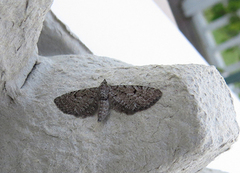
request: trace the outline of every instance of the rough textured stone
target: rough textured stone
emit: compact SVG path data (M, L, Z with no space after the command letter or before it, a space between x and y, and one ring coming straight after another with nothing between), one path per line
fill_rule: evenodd
M86 55L82 56L74 55L43 57L37 55L36 43L42 27L42 22L50 6L51 1L6 1L1 4L1 17L0 30L2 43L0 49L0 135L0 172L16 172L20 173L45 172L79 172L83 173L93 172L97 173L102 172L106 173L119 172L148 172L152 173L159 172L188 172L192 173L200 170L218 155L227 150L236 139L239 132L231 97L229 90L223 79L214 67L197 65L153 66L133 67L124 63L108 58ZM131 116L111 111L111 115L105 123L98 123L96 116L83 119L64 114L55 106L53 99L60 95L69 91L98 86L104 78L111 85L125 84L130 85L144 85L160 89L163 93L163 97L151 108ZM50 14L50 19L46 21L46 27L38 44L40 52L46 56L59 54L78 53L78 47L86 50L83 45L74 38L54 16ZM53 44L61 39L59 35L50 34L54 41L48 42L46 35L52 32L51 24L55 25L64 34L67 43L62 42L56 47L52 46L50 50L45 49L44 44ZM65 47L69 44L76 45L76 47ZM52 48L63 48L62 52Z
M1 145L5 150L1 150L2 166L1 170L8 171L10 168L19 172L31 172L35 170L46 172L103 172L107 173L114 172L195 172L203 168L218 155L227 150L236 139L239 131L235 118L235 114L229 90L223 79L214 67L198 65L154 66L132 67L124 67L122 63L118 63L106 58L88 55L84 56L57 56L49 58L40 57L36 66L28 78L14 102L9 102L8 107L1 107L2 112L0 123ZM62 113L53 103L54 98L69 91L98 86L103 79L107 79L108 83L112 85L126 84L131 85L145 85L160 89L163 93L162 98L150 109L137 113L131 116L111 111L111 115L106 123L98 123L96 116L82 119Z
M38 43L38 51L39 55L46 56L50 56L68 54L92 54L90 50L69 30L67 26L60 21L51 11L49 11L46 16L46 18L43 24L43 28L40 35Z
M34 60L28 60L31 58L37 58L32 55L35 49L40 33L45 16L49 9L52 3L52 0L24 0L18 1L8 0L0 3L0 14L1 18L0 23L0 38L1 42L0 47L0 75L2 81L17 80L18 75L21 71L25 69L29 62L34 62ZM0 83L0 90L4 86Z

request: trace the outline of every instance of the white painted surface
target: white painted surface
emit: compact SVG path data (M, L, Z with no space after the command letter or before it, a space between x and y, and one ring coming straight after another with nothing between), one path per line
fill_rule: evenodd
M134 65L159 64L181 64L192 63L195 59L195 63L204 64L205 62L188 41L184 37L173 23L169 21L169 20L152 1L146 1L142 0L138 1L123 1L119 0L113 1L106 0L100 1L91 0L87 1L72 0L67 3L61 4L60 1L56 1L52 8L58 17L69 26L74 33L79 36L80 40L89 47L92 52L97 55L112 57Z
M168 17L177 27L177 24L175 20L174 15L173 16L172 11L167 0L154 0L154 1L158 6Z

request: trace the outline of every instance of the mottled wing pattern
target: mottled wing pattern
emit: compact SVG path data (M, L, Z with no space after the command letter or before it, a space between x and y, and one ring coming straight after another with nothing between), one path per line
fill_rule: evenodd
M67 114L71 114L77 116L75 117L80 117L84 118L88 116L91 116L95 114L98 108L99 92L99 88L87 88L89 89L85 89L71 92L60 96L54 99L54 102L61 111Z
M141 111L147 109L153 105L161 98L162 94L162 92L158 89L153 88L144 86L126 85L120 85L116 86L110 86L109 99L110 97L111 108L119 112L123 112L129 115L136 113L136 112Z

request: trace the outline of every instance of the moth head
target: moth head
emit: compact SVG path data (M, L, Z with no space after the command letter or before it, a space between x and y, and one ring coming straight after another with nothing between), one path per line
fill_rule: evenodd
M105 78L101 84L102 85L107 85L107 80L106 82Z
M106 82L105 78L99 87L99 92L100 90L99 95L100 99L104 100L108 99L109 91L109 86L107 84L107 80Z

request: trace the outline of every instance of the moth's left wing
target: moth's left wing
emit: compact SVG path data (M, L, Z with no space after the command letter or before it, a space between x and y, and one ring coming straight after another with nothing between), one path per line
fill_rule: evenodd
M109 98L111 104L111 108L119 112L123 112L129 115L136 113L136 112L144 110L149 108L153 105L161 98L162 94L162 92L158 89L153 88L144 86L126 85L121 85L117 86L110 86Z
M88 116L91 116L95 114L98 108L99 94L99 88L95 87L97 88L91 88L75 91L68 93L62 95L54 99L54 102L59 109L63 112L67 114L71 114L77 116L75 117L80 117L84 118Z

